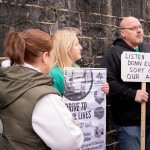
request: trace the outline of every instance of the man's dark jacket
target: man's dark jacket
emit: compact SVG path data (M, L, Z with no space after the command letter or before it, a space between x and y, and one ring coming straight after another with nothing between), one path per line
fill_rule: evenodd
M120 38L119 38L115 40L113 44L114 46L107 50L102 61L102 67L108 68L107 69L107 80L109 84L110 88L110 94L109 92L110 97L112 113L113 118L116 125L127 126L131 126L140 125L141 121L141 104L137 102L135 102L136 91L141 88L141 83L133 82L124 82L121 78L121 55L124 51L135 52L135 49L134 49L128 45L125 41ZM148 53L150 52L150 46L142 44L140 44L139 47L139 52L143 52ZM147 106L146 111L146 115L148 125L150 121L150 99L148 99L148 101L146 105ZM150 85L148 82L146 85L146 89L150 96Z

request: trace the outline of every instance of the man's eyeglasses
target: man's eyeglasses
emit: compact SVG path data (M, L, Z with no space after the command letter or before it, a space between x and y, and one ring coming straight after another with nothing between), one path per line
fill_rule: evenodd
M133 31L136 31L138 29L142 29L142 26L133 26L135 27L127 28L121 28L121 30L126 29Z

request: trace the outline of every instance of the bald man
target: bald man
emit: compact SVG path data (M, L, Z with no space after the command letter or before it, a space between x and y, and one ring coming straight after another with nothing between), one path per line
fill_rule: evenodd
M150 51L150 46L148 45L143 44L143 31L142 26L140 22L137 18L130 16L131 17L126 17L121 21L120 26L120 34L121 38L117 38L113 43L113 47L112 47L108 50L107 50L102 62L102 67L106 67L107 69L107 80L109 84L110 88L110 92L111 106L112 114L118 135L119 143L120 150L139 150L140 148L140 138L141 110L141 105L142 101L145 101L147 106L146 122L147 124L146 133L147 139L149 139L150 131L150 101L149 97L150 89L150 84L147 83L147 90L146 92L142 90L141 89L141 83L131 82L124 82L121 78L121 55L124 51L135 52L144 52L149 53ZM146 144L147 146L147 150L150 150L150 144L148 147L149 142L147 140Z

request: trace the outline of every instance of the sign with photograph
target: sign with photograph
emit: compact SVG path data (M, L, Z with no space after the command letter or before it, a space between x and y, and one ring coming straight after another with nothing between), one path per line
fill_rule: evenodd
M68 109L70 110L76 122L83 132L84 138L84 142L81 149L84 150L105 150L106 148L106 95L100 88L101 85L106 82L106 69L104 68L83 68L81 69L69 68L64 71L64 77L65 87L63 100Z
M121 56L121 77L123 81L134 82L150 82L150 53L134 52L132 52L124 51Z

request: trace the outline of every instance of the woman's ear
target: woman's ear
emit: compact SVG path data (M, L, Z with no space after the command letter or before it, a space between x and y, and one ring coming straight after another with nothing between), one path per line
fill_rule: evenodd
M42 60L47 66L48 62L48 56L49 58L48 52L44 52L42 58Z

